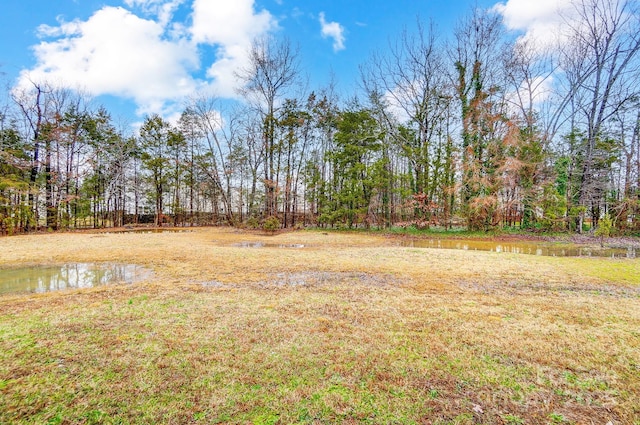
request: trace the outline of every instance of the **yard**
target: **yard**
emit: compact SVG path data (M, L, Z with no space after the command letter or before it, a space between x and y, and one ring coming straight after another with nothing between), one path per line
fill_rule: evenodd
M189 423L318 424L326 423L463 424L640 424L640 259L557 257L462 250L403 247L398 238L375 234L305 231L268 235L231 229L207 228L183 232L63 233L0 238L0 268L72 263L138 264L154 273L140 282L31 294L0 295L0 424L185 424Z

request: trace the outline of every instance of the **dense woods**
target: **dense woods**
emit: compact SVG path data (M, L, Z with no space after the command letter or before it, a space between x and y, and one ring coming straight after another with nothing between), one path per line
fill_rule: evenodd
M303 60L290 40L267 38L254 41L248 67L236 70L240 88L237 102L205 96L191 98L178 121L173 123L158 115L147 116L135 131L118 123L105 108L96 107L85 94L44 81L5 90L0 111L0 227L3 234L49 229L119 226L136 223L171 224L181 226L217 224L294 227L307 225L341 227L460 226L483 231L506 226L526 229L582 231L594 228L605 216L619 231L640 232L640 14L634 1L577 0L560 31L547 41L514 37L493 11L474 10L448 35L423 22L407 23L407 29L361 65L360 92L339 95L333 86L305 90Z

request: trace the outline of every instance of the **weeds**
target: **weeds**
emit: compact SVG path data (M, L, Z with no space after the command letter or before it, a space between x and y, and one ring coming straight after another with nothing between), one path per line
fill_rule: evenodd
M146 282L36 295L12 295L0 297L0 423L259 423L460 423L510 424L587 423L631 423L640 413L635 394L639 394L638 365L640 313L637 308L636 285L628 278L637 268L637 261L602 259L568 259L488 253L397 248L383 236L316 232L281 233L267 238L285 246L304 243L305 249L270 248L244 249L232 245L240 241L260 240L260 235L211 228L183 234L113 235L78 234L29 236L0 239L0 264L78 261L135 261L155 270L155 276Z

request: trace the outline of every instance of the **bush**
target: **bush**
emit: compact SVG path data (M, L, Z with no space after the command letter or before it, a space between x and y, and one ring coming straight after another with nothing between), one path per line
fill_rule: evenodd
M260 226L259 220L256 217L252 216L246 220L246 226L250 229L258 229Z
M270 232L274 232L278 230L280 228L281 224L279 219L275 216L270 216L264 221L263 225L263 229L266 231Z
M600 238L600 245L603 246L604 244L604 239L609 237L611 235L613 227L614 227L613 222L609 214L607 214L599 221L598 226L595 231L595 236Z

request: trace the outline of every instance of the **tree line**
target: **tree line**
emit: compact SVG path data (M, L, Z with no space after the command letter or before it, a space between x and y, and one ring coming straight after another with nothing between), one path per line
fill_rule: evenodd
M300 54L289 40L273 38L256 39L249 53L249 66L236 71L242 101L233 103L207 96L190 98L176 123L157 115L148 115L134 133L129 126L119 125L104 107L93 107L88 95L35 80L28 87L7 89L0 115L0 227L3 234L38 230L117 226L145 222L180 225L232 224L284 226L385 227L401 225L427 228L434 225L484 230L507 226L526 229L584 231L605 217L622 231L640 231L640 13L634 0L576 0L553 40L514 38L494 11L475 9L445 38L430 25L417 21L361 66L360 91L344 98L331 85L311 91L304 88Z

